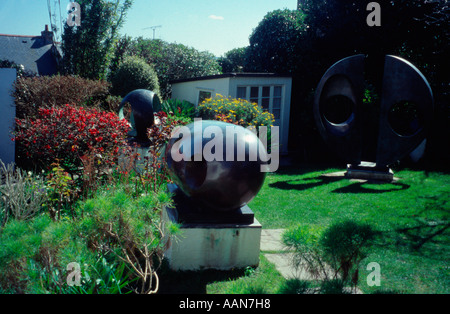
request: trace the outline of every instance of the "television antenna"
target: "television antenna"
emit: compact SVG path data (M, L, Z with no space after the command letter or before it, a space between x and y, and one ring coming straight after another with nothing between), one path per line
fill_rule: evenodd
M144 28L142 29L144 30L148 29L152 29L153 31L153 41L155 38L155 32L156 28L161 28L162 26L163 25L158 25L156 26L152 26Z

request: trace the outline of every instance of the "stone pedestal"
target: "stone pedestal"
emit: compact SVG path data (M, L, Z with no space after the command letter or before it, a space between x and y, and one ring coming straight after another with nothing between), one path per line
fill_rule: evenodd
M367 162L362 162L358 165L350 165L352 164L347 165L347 170L345 174L347 178L353 179L374 180L385 181L389 182L394 181L394 174L392 170L388 167L384 168L377 168L375 163Z
M187 201L178 191L175 197L176 208L164 208L162 217L164 225L168 223L175 223L180 224L180 233L176 236L169 236L165 256L169 262L170 268L174 270L199 270L206 269L229 270L236 268L244 268L248 266L257 266L259 262L261 232L262 228L260 223L255 219L252 211L246 206L233 214L225 213L214 215L202 215L202 210L198 208L192 208L193 204ZM216 217L221 217L222 221Z

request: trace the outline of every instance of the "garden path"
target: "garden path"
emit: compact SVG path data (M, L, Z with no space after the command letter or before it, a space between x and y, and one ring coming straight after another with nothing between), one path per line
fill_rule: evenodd
M282 235L285 229L262 229L260 249L266 259L273 264L279 273L286 279L312 280L313 278L310 273L303 269L296 269L292 264L293 253L286 248L282 241ZM351 293L362 294L361 290L357 288L355 292L347 288Z

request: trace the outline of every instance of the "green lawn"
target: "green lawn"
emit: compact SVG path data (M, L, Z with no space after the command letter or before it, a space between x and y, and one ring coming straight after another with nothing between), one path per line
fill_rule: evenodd
M397 170L394 175L401 179L394 183L364 183L351 181L341 176L334 177L329 175L343 169L312 168L299 165L281 169L276 173L268 175L264 185L260 192L250 205L257 218L265 228L288 228L300 223L316 224L326 226L344 219L349 219L370 224L375 230L380 231L380 235L370 254L363 263L362 274L369 273L364 267L371 262L378 262L381 267L381 287L369 287L366 283L366 276L360 279L359 288L368 294L379 290L402 293L450 293L450 287L450 224L449 220L450 216L450 176L444 173L407 170Z
M265 229L293 227L300 223L315 224L326 227L336 222L347 219L370 224L380 234L367 257L361 264L358 288L365 293L450 293L450 287L450 207L449 203L450 193L450 176L444 173L409 170L395 170L395 176L401 179L394 183L363 183L329 175L344 170L339 168L315 167L298 165L282 168L274 174L268 175L260 192L250 205L256 217ZM168 292L233 293L278 293L289 292L290 282L286 281L262 255L260 265L255 269L226 272L210 271L174 274L168 275ZM366 268L370 262L377 262L381 268L381 287L368 287L366 280L370 272Z

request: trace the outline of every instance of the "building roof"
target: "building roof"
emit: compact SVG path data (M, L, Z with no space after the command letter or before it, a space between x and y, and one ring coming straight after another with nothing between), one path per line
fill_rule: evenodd
M51 75L57 73L57 61L55 55L59 53L58 48L54 45L53 40L49 40L48 35L52 34L46 27L46 30L42 32L41 36L10 35L6 34L0 34L0 60L8 60L24 66L25 70L31 71L41 75Z
M225 73L223 74L222 74L206 76L190 78L174 80L170 81L171 84L178 83L193 81L196 81L207 80L224 78L235 77L291 77L293 76L288 74L268 73Z

